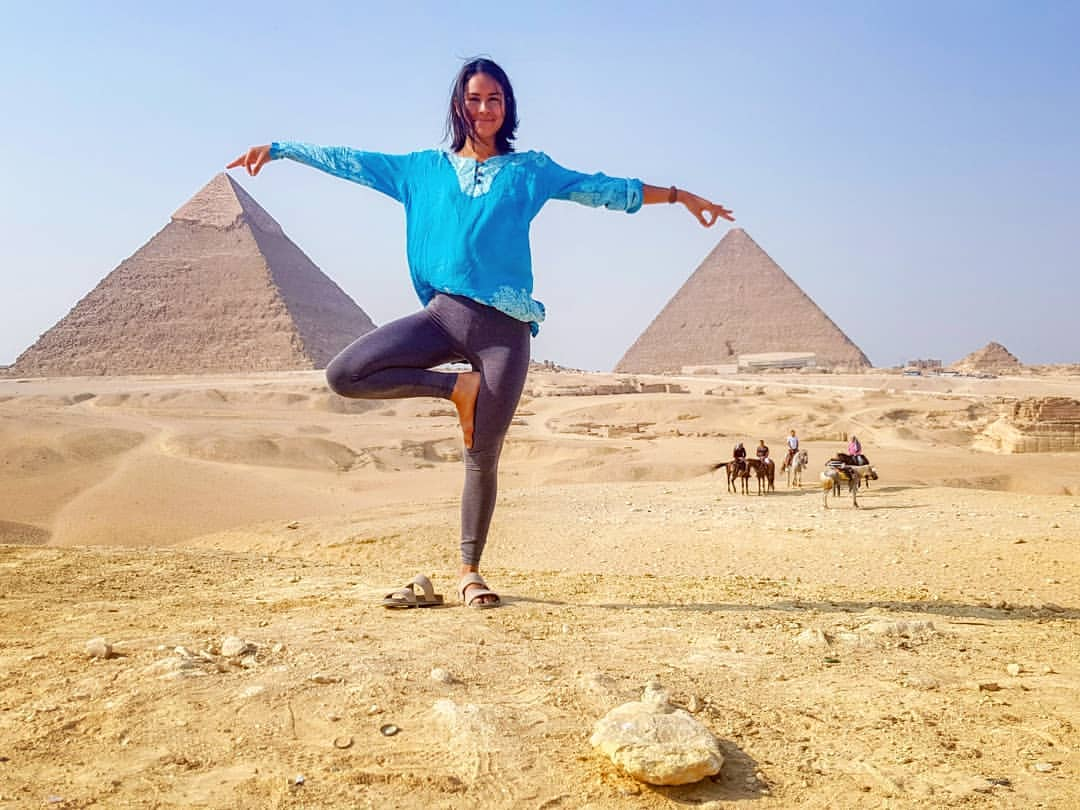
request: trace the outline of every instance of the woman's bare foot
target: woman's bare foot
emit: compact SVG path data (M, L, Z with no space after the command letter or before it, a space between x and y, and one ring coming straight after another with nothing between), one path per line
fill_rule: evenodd
M469 598L469 593L475 589L482 590L488 590L485 585L480 582L466 584L463 594L463 600L466 605L474 604L492 605L500 603L499 597L493 593L475 597L471 602ZM459 573L459 578L463 578L470 573L478 573L478 566L462 564Z
M452 392L450 398L457 408L459 420L463 433L465 448L472 448L473 441L475 409L481 382L481 374L476 371L459 373Z

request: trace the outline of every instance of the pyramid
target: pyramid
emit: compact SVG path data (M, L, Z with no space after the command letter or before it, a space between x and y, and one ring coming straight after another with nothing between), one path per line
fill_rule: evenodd
M653 373L676 372L687 366L723 365L736 363L739 355L757 353L813 353L818 367L869 367L868 358L742 228L730 230L670 300L619 361L615 370L624 373Z
M1001 344L994 342L990 342L983 348L975 351L953 364L952 369L968 372L993 372L1015 370L1019 370L1022 365L1018 359Z
M11 373L21 376L120 375L149 373L186 374L323 368L350 341L374 328L371 319L288 238L274 219L227 174L216 176L175 213L167 225L113 271L13 363Z

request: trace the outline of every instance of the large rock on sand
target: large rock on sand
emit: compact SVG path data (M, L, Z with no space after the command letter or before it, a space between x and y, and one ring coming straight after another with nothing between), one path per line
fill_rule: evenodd
M627 702L613 709L597 722L590 743L632 777L640 781L657 785L676 785L692 783L719 772L723 764L723 756L715 736L686 711L670 706L667 692L654 683L645 689L641 701Z

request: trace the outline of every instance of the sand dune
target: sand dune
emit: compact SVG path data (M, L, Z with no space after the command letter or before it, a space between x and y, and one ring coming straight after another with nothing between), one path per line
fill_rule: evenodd
M0 806L267 807L593 808L754 807L1068 807L1080 805L1080 545L1080 453L1005 454L982 451L982 435L1009 397L1080 394L1080 379L909 380L883 374L682 378L683 394L568 395L619 381L614 375L532 374L503 454L501 488L484 570L509 604L500 611L384 611L377 598L418 572L429 573L452 605L462 462L455 411L436 400L352 402L330 395L314 372L236 376L0 381L0 788ZM620 774L585 743L594 720L657 677L721 739L727 763L718 778L682 788L648 789ZM714 467L735 444L766 438L779 458L788 429L797 428L812 461L803 488L789 488L784 476L766 497L731 495ZM882 475L853 507L849 496L825 504L815 476L853 432ZM256 645L246 664L221 657L221 641L233 634ZM88 660L83 645L99 635L115 644L116 658ZM429 677L436 666L452 674L448 683Z

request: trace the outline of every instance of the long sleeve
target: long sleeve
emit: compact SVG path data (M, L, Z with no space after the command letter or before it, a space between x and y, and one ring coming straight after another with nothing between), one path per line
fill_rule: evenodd
M601 173L586 174L566 169L545 156L546 160L544 167L544 177L548 187L548 198L566 200L588 206L635 213L641 208L643 201L643 183L635 178L614 178Z
M338 177L370 187L404 203L407 195L407 180L413 155L393 155L365 151L339 146L330 147L300 142L285 141L271 143L270 159L287 158L321 170Z

